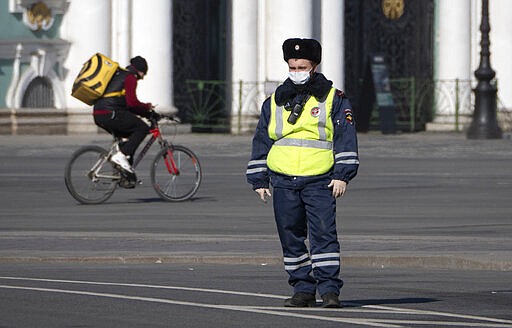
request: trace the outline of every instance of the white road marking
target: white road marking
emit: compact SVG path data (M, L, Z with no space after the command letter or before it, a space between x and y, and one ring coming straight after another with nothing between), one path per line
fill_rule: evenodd
M21 286L0 285L0 288L38 291L92 296L144 301L189 306L212 308L256 313L312 319L357 324L380 327L399 327L403 324L434 325L479 327L512 327L512 320L501 319L436 311L412 309L377 305L361 305L357 303L349 303L359 308L326 309L318 308L294 308L222 305L187 302L165 299L117 294L103 293L61 289L42 288ZM20 277L0 276L4 280L27 281L87 285L110 286L146 288L189 291L269 298L280 299L285 299L289 296L223 290L160 285L135 284L131 283L103 282ZM426 315L464 319L478 322L435 321L423 320L402 320L374 318L370 319L350 318L336 318L327 316L293 313L293 311L310 312L335 311L340 313L355 312L394 314Z
M229 291L225 290L211 289L184 287L172 286L158 285L136 284L108 282L101 282L81 281L69 280L47 279L34 278L12 277L4 277L0 276L0 279L11 280L37 281L40 282L65 283L73 284L92 285L106 285L110 286L131 287L149 288L156 289L164 289L177 290L192 291L235 295L260 297L267 298L287 299L290 296L285 296L269 294L265 294L245 292Z
M364 307L370 307L374 309L380 309L394 311L411 311L415 313L415 314L432 315L450 317L475 320L486 321L501 323L512 325L512 320L499 319L480 316L469 315L457 314L446 312L432 311L428 310L410 309L396 307L392 307L376 305L367 305Z
M111 298L118 299L131 300L161 303L177 305L189 306L218 309L265 314L269 314L273 315L309 319L337 322L357 324L378 327L391 327L389 328L402 327L396 325L384 323L378 323L368 319L350 318L338 318L304 314L292 313L285 313L277 311L263 310L255 308L240 306L207 304L156 298L125 295L119 294L103 293L58 289L18 286L0 285L0 288L7 289L12 289L59 293L90 296Z

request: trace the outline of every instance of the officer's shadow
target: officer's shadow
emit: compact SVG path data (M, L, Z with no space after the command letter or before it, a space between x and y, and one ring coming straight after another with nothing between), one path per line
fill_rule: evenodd
M361 307L371 305L388 305L407 304L411 304L430 303L439 301L439 299L431 298L399 298L395 299L389 298L387 299L376 299L354 300L344 300L342 303L344 307Z

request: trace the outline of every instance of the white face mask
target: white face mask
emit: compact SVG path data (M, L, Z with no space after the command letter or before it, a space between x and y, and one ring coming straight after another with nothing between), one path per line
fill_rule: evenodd
M312 71L290 71L288 72L290 80L295 84L301 85L306 83L310 78L310 72Z

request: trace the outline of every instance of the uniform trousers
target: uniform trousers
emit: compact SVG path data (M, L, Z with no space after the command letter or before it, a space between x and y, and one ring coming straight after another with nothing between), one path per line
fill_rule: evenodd
M294 293L301 292L324 295L329 292L339 293L343 283L339 276L340 272L340 245L337 238L336 223L336 200L332 195L332 191L328 186L331 180L330 174L306 177L302 176L294 177L282 175L270 172L271 182L273 189L273 202L275 219L284 257L285 269L289 276L288 282L294 289ZM305 240L309 240L309 250Z

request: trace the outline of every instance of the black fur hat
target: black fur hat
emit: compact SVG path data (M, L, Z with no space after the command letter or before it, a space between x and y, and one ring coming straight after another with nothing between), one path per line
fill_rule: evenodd
M285 40L282 46L284 59L287 63L290 58L301 59L307 59L312 61L318 64L321 62L321 57L322 49L320 44L317 40L311 39L307 39L294 38Z
M130 64L136 69L141 72L145 74L147 74L148 69L148 65L146 60L142 57L140 56L136 56L130 60Z

